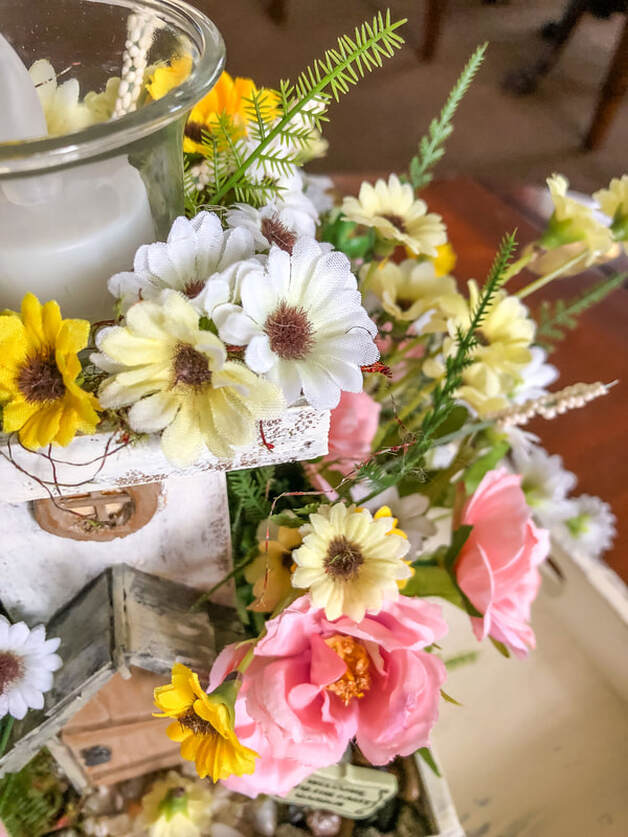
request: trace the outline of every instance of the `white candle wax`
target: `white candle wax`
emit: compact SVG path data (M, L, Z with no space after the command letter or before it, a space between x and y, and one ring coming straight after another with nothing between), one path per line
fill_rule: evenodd
M140 245L155 240L155 231L146 189L139 173L123 155L115 158L76 166L59 172L3 181L0 190L0 308L18 310L23 296L30 290L43 301L56 298L65 316L89 318L93 321L111 318L113 301L106 288L107 279L118 271L131 268L135 251ZM0 142L41 136L43 114L31 79L22 63L6 41L0 35L0 104L4 110L0 124Z

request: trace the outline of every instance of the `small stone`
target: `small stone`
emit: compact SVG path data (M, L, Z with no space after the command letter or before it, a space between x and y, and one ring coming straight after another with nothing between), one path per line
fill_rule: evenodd
M399 837L425 837L432 833L428 823L419 813L414 806L407 804L403 804L399 812L396 825L395 834Z
M289 823L296 825L303 823L305 817L305 813L304 809L300 806L289 804L287 812L287 818Z
M276 802L269 797L261 797L253 802L248 809L250 821L254 829L256 835L260 835L260 837L274 837L277 828L278 816L278 807Z
M311 810L306 817L306 823L314 837L336 837L340 831L342 822L341 818L338 814L322 810Z

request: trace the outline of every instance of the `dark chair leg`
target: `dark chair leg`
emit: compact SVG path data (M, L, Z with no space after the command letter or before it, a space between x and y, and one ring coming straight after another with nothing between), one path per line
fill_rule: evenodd
M445 10L446 0L425 0L424 30L422 44L418 52L419 58L424 61L430 61L434 56L440 34L443 16Z
M504 80L503 86L507 91L516 95L527 95L535 92L541 79L555 66L565 45L587 8L589 0L571 0L561 20L552 24L551 39L544 44L541 56L532 64L509 72Z
M584 141L584 149L593 150L599 147L609 131L612 120L619 107L628 87L628 18L627 16L610 66L600 92L596 109L588 132Z

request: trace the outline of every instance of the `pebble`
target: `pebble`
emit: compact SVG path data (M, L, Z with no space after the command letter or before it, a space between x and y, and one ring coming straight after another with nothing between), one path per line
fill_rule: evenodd
M284 823L279 825L276 831L276 837L305 837L306 833L302 830L288 823Z
M274 837L277 829L278 815L278 807L276 802L272 799L268 797L263 797L250 804L249 811L250 820L256 834L262 837Z
M340 815L328 811L320 810L311 810L306 817L306 823L314 837L336 837L339 833L341 828L342 822Z

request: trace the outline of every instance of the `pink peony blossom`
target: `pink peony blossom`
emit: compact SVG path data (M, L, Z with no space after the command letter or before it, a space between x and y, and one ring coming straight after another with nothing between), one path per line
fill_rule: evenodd
M236 732L241 742L261 755L253 776L232 777L224 783L231 789L253 796L263 792L283 795L315 770L338 762L353 736L366 757L374 764L386 764L397 755L407 755L428 744L430 732L438 716L439 690L446 676L443 661L422 649L443 637L448 629L438 605L422 600L403 597L357 623L344 616L330 623L305 595L267 624L267 633L256 645L253 659L246 671L236 705ZM236 667L244 652L234 644L224 649L213 666L209 689L214 689Z
M510 474L504 467L487 473L463 509L461 523L474 526L458 557L455 569L458 583L471 602L485 616L471 618L473 629L478 639L484 639L488 635L505 644L517 657L526 657L529 648L535 648L535 636L529 624L531 604L536 597L540 584L539 564L546 558L549 550L549 533L534 524L521 487L521 476Z

